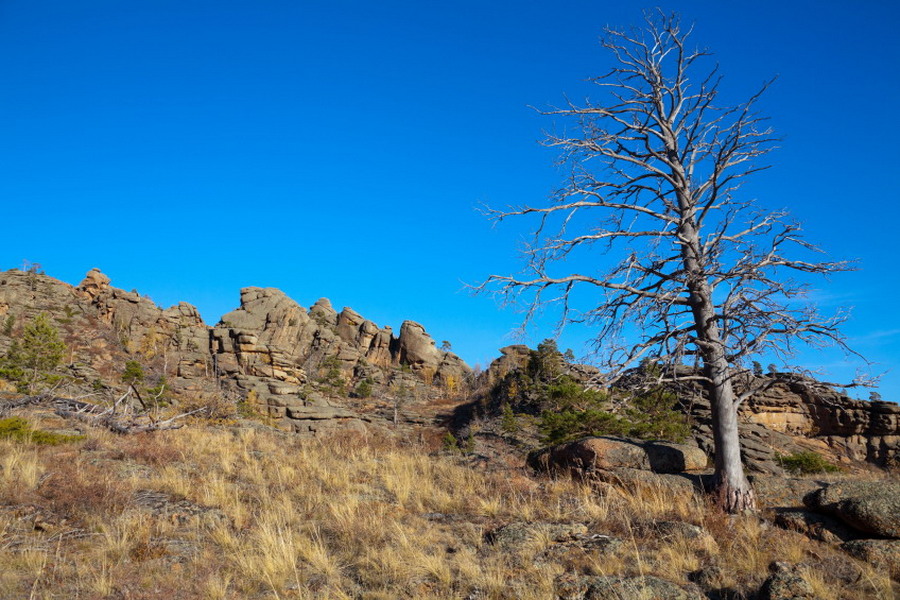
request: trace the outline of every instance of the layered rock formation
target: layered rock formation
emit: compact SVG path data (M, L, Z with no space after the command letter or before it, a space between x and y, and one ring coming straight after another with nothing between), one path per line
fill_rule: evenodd
M164 310L142 295L111 287L109 277L93 268L76 288L41 274L12 270L0 274L0 318L9 323L9 334L0 336L0 354L7 349L16 332L39 312L54 316L71 350L72 373L83 382L115 380L127 359L155 360L176 392L231 389L255 402L270 415L296 431L315 432L336 424L359 424L359 416L335 404L308 384L334 371L346 383L363 380L385 384L402 369L424 384L459 381L471 371L456 355L438 350L422 325L406 320L395 338L390 327L380 327L347 307L338 314L327 299L320 299L307 311L278 289L251 287L241 290L240 306L211 328L204 323L195 307L184 302Z
M790 380L777 381L765 391L751 397L741 408L741 415L748 423L757 424L778 432L818 439L840 454L854 460L864 460L884 465L896 462L900 457L900 405L882 401L854 400L814 380L794 378Z
M288 419L293 428L304 432L312 425L306 421L320 421L317 408L335 409L319 394L311 394L301 385L311 378L321 377L336 369L342 378L350 381L367 379L375 383L387 383L394 368L407 367L428 383L445 382L454 378L458 381L471 371L456 355L437 350L434 341L420 324L410 321L402 323L399 337L394 337L391 327L380 328L348 307L337 313L326 298L320 299L307 311L278 289L249 287L241 290L241 307L223 316L210 333L211 349L215 372L231 380L240 389L253 394L272 417ZM332 418L350 418L336 413Z

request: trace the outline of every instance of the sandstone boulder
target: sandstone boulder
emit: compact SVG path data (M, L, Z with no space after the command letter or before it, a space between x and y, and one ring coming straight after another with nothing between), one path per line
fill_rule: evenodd
M707 457L700 449L694 446L664 442L652 442L607 436L596 436L558 445L533 452L528 457L528 465L537 471L552 472L567 472L581 476L586 476L599 470L636 469L648 470L658 473L677 473L704 469L707 465Z
M432 368L436 371L443 357L441 351L436 347L433 339L428 335L423 326L416 322L407 320L402 323L399 336L398 359L401 364L408 364L415 369Z
M104 274L97 268L92 268L86 275L77 288L77 290L92 298L97 296L108 288L111 281L109 277Z
M900 481L843 481L829 484L807 497L807 503L812 509L832 515L854 528L860 531L878 536L892 538L900 538Z

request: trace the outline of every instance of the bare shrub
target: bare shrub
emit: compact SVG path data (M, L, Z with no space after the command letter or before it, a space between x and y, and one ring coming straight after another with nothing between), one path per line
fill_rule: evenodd
M49 506L54 512L71 517L78 517L119 511L128 503L129 493L123 482L117 479L109 472L94 465L70 462L61 464L41 483L37 491L40 496L48 502Z

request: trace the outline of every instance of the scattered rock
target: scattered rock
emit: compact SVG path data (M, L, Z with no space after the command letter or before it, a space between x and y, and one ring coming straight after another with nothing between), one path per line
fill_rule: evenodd
M702 527L681 521L657 521L649 524L647 528L657 535L660 539L665 540L681 538L681 539L688 540L700 546L704 546L713 551L718 550L718 544L712 536Z
M840 547L852 556L880 568L886 568L894 578L900 577L900 540L892 539L862 539L847 541Z
M797 566L782 562L773 562L769 567L771 574L760 590L759 596L760 600L817 600L811 585L802 575L802 570Z
M724 574L721 568L715 565L709 565L690 573L687 578L704 590L712 590L721 588L724 580Z
M804 510L796 509L792 510L784 510L777 513L774 521L776 525L785 529L795 531L803 534L810 538L830 543L838 543L856 538L857 534L841 522L828 516Z
M835 516L847 524L863 532L883 537L900 538L900 481L844 481L829 484L807 497L807 503L810 508Z
M559 584L559 598L566 600L646 600L650 598L657 600L702 600L706 597L693 585L687 588L682 587L674 583L652 576L617 577L613 576L603 576L601 577L584 577L569 581L561 580Z
M504 552L518 552L524 547L552 543L558 543L574 539L580 535L584 536L587 532L586 526L577 523L571 524L534 523L516 522L509 524L489 533L487 537L488 542L493 544L496 548Z
M162 517L179 526L193 522L197 522L205 526L213 526L227 521L226 515L219 509L196 504L188 500L160 492L149 490L140 490L134 493L134 504L148 511L155 516Z

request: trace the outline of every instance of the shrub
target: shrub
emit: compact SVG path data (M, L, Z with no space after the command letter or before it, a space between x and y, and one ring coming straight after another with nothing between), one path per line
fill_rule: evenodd
M541 415L538 425L541 436L541 441L546 444L555 444L591 435L625 435L627 427L621 418L609 412L596 409L576 410L568 409L559 412L555 411L544 411Z
M689 418L685 413L676 409L677 397L674 393L663 390L653 390L632 398L625 410L625 415L630 425L627 435L644 439L659 439L680 442L689 437L691 432Z
M11 418L0 419L0 439L8 439L41 445L56 445L84 440L85 436L81 435L68 435L33 429L29 423L24 419L19 417L9 417Z
M605 393L582 390L577 394L567 395L567 404L542 412L538 425L542 442L553 444L593 435L618 435L644 439L657 439L681 442L690 434L690 426L686 415L672 408L676 400L674 394L662 391L656 391L633 397L621 412L614 413L604 409L608 400ZM572 397L581 399L576 404Z
M786 455L776 453L775 457L780 466L789 472L795 474L807 474L832 473L841 471L841 468L829 462L819 454L811 451L804 451Z
M448 431L442 438L442 445L444 450L448 452L455 453L460 452L459 442L457 438L452 434L454 433Z
M359 382L355 389L354 393L357 398L367 398L371 396L373 390L372 383L370 379L366 378Z
M561 374L564 363L564 358L562 353L558 349L556 341L548 338L538 344L537 349L530 352L529 361L526 369L529 376L535 379L545 380L549 380L559 376Z
M8 337L12 335L15 323L15 317L10 314L5 318L3 326L3 335Z
M321 375L319 382L329 387L337 394L343 395L345 391L346 381L342 376L340 367L341 365L340 360L335 356L329 356L322 362L320 370Z
M171 391L168 385L167 379L163 376L159 378L156 386L144 388L150 400L159 406L166 406L171 403L172 400Z

